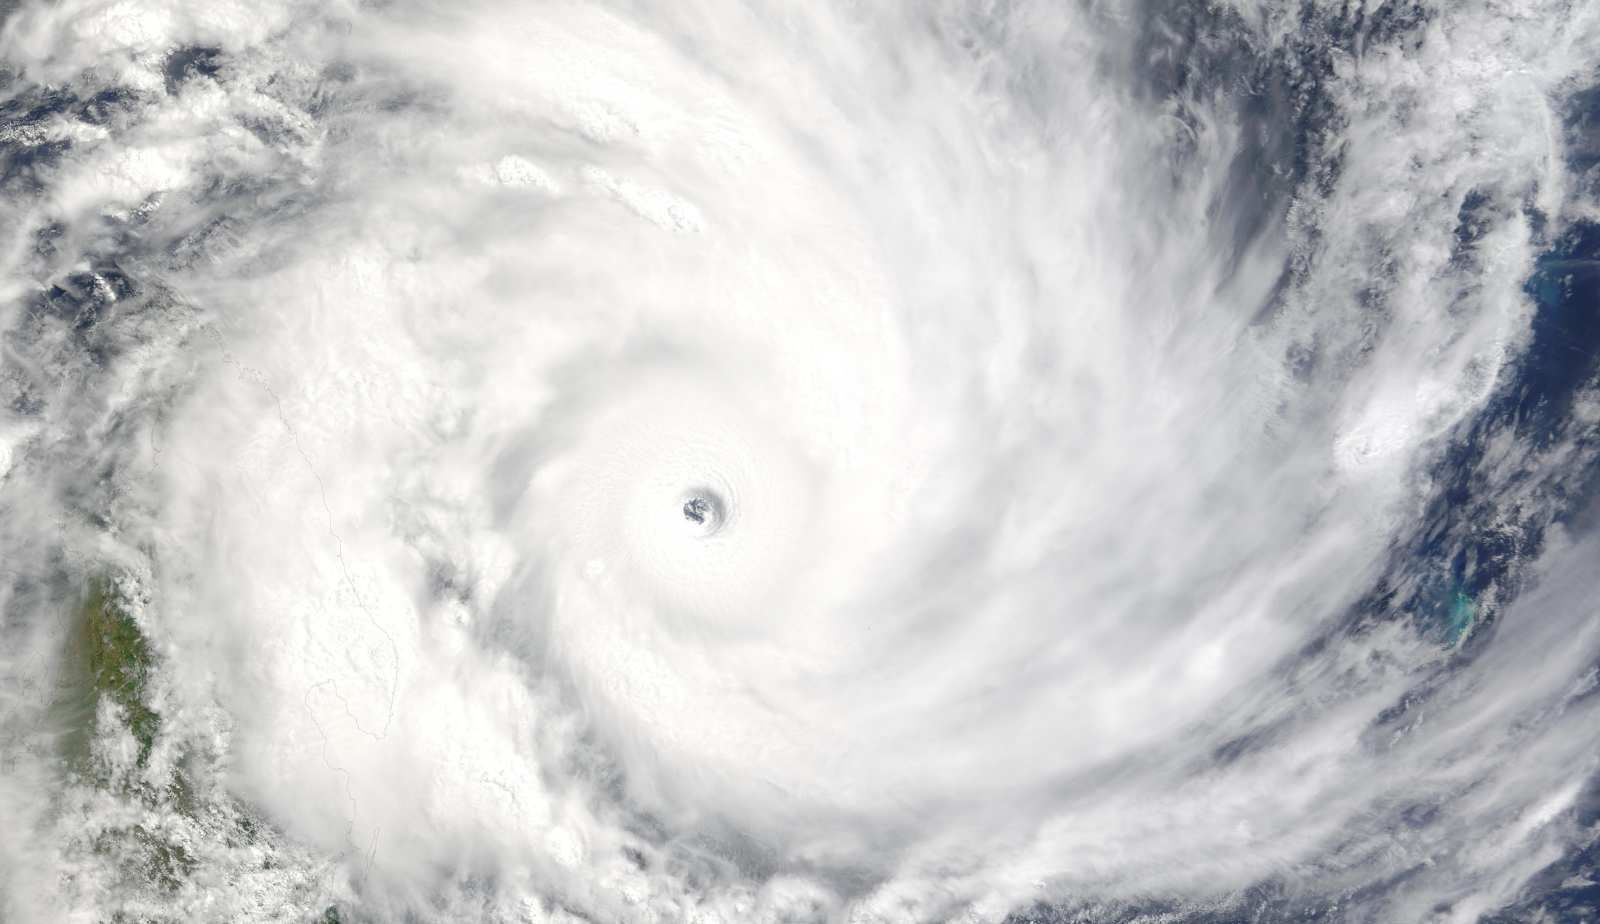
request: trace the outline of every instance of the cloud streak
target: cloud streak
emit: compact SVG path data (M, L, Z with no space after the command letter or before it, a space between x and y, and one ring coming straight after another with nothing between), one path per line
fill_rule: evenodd
M1042 905L1095 920L1316 906L1349 920L1471 920L1520 899L1539 872L1579 848L1593 767L1594 541L1580 514L1600 403L1581 375L1544 431L1505 409L1545 352L1539 262L1594 210L1562 108L1599 76L1600 23L1587 7L1550 0L1523 14L1489 2L1340 12L1316 5L974 4L751 8L730 4L381 5L81 3L19 7L0 32L7 95L4 259L7 415L0 431L0 541L6 566L2 808L27 822L1 838L0 909L19 921L131 911L206 919L296 919L334 905L347 920L994 921ZM111 573L157 656L150 696L165 729L148 762L119 752L114 713L97 724L98 781L60 768L53 712L74 600L90 575ZM170 884L141 883L98 832L134 830L183 847ZM1517 546L1492 568L1479 525Z

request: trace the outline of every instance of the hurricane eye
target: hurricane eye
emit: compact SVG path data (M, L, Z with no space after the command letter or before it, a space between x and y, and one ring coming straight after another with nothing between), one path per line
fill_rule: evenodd
M720 498L714 494L706 491L697 491L690 494L682 503L681 512L684 518L698 535L708 535L718 530L723 523L724 515L723 504Z

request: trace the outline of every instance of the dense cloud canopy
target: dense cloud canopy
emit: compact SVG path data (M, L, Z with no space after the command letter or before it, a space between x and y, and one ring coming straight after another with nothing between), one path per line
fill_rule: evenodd
M1217 920L1452 921L1567 913L1591 900L1600 582L1592 503L1600 441L1600 9L1586 0L802 3L340 3L59 0L0 12L0 920L851 922Z

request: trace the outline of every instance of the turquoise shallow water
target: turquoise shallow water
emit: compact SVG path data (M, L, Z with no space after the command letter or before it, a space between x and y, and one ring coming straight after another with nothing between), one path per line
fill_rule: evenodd
M1599 729L1600 251L1600 29L1585 4L1011 3L724 5L178 5L61 0L0 10L0 341L0 819L0 920L733 922L1569 921L1600 914L1593 789ZM112 670L96 714L70 661L86 590L111 575L120 590L111 640L139 656L138 684Z

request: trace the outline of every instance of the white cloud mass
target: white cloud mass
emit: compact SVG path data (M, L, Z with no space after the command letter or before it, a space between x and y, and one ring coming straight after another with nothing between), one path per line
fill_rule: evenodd
M1600 136L1574 105L1600 83L1600 8L1587 0L772 3L54 0L0 11L0 922L348 920L352 921L891 922L1213 920L1470 921L1515 904L1595 837L1600 580L1590 504L1600 423L1591 341L1548 327L1535 279L1566 234L1598 219ZM85 588L102 579L150 649L142 701L161 723L145 744L135 706L108 694L87 712L65 709ZM1578 370L1559 395L1536 361L1564 338ZM95 773L60 756L87 723Z

